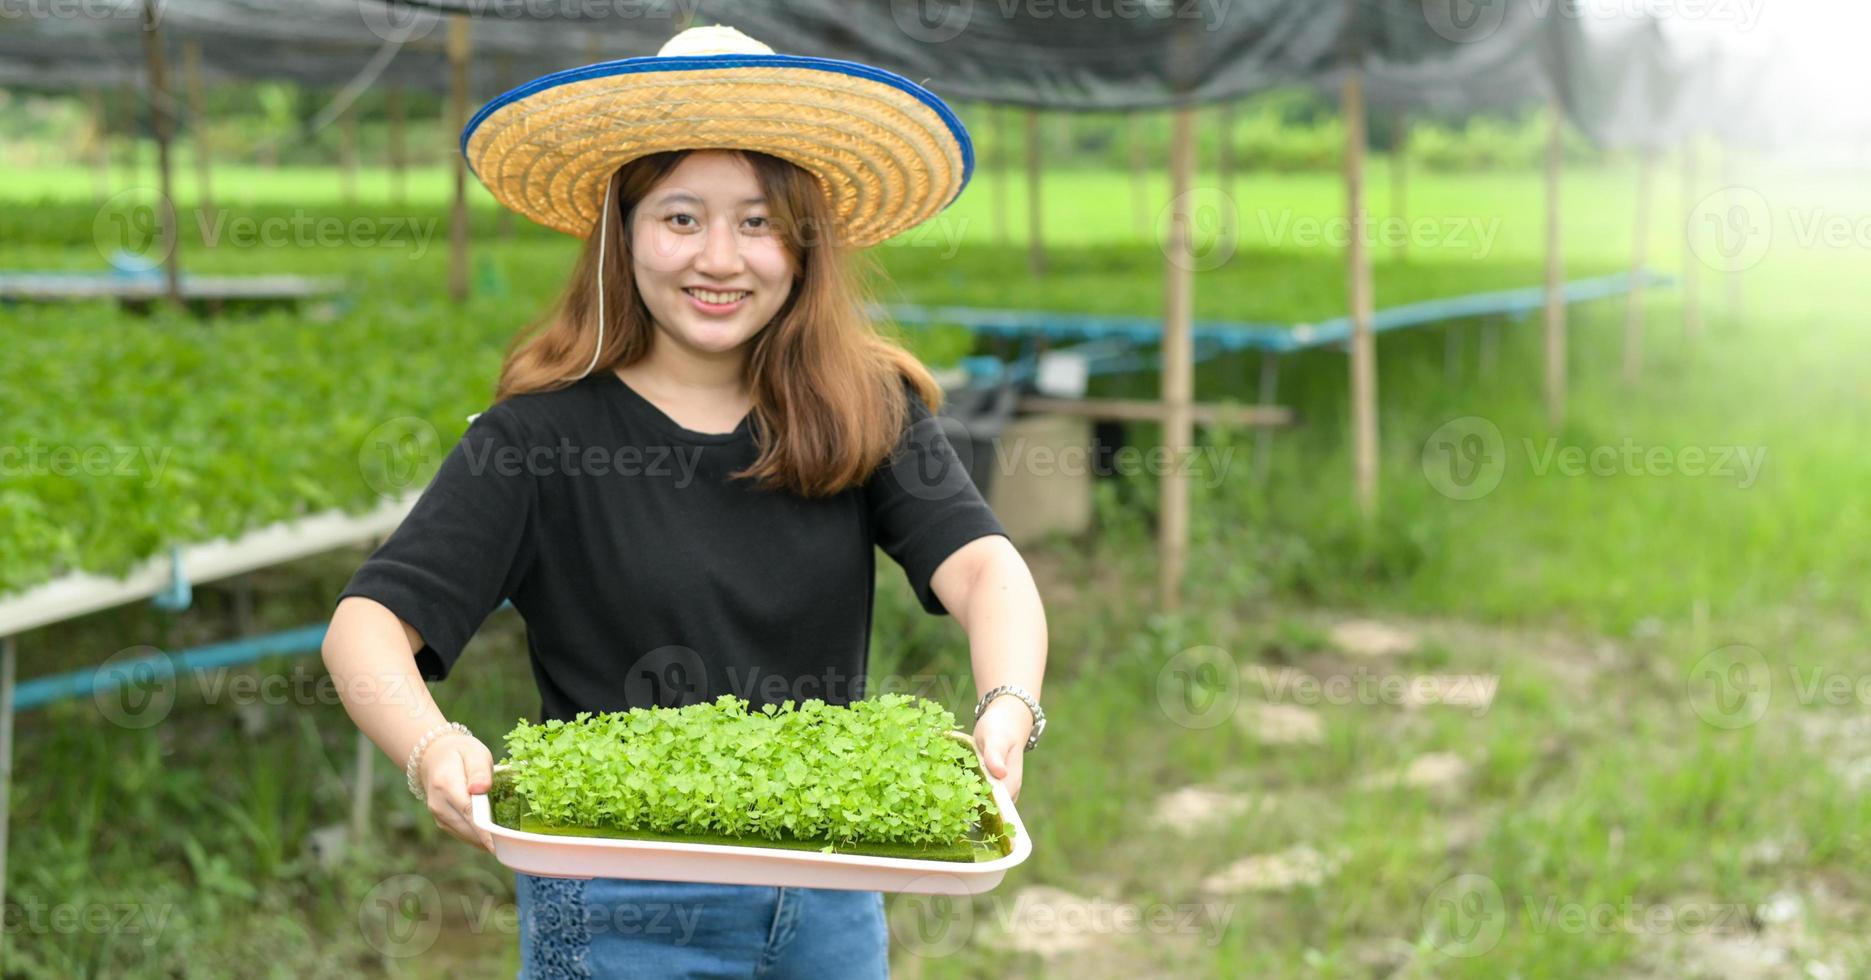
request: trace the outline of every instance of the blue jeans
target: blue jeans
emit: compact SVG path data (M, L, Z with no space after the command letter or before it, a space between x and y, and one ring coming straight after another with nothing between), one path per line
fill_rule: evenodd
M521 961L519 980L561 980L565 978L760 978L814 980L869 980L888 977L888 940L881 892L687 883L612 878L562 879L515 873Z

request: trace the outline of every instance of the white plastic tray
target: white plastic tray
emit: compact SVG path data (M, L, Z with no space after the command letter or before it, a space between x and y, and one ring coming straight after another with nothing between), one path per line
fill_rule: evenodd
M991 861L973 863L922 859L893 858L768 847L549 835L510 829L494 822L486 793L471 796L474 825L492 837L495 855L504 865L528 874L568 878L607 877L692 882L847 889L929 894L962 895L985 893L998 885L1009 869L1022 863L1031 854L1032 842L1003 784L982 769L1012 840L1011 853ZM964 733L954 733L972 745Z

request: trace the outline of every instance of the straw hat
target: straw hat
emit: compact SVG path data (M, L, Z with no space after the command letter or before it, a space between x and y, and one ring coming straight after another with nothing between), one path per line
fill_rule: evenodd
M473 116L460 140L468 165L499 202L540 224L580 237L588 236L604 203L610 174L633 158L673 149L728 148L755 150L789 160L818 177L841 223L841 242L856 247L877 244L946 209L960 193L974 169L972 143L961 121L938 96L897 74L849 61L773 53L769 47L728 26L685 29L654 56L610 61L545 75L499 96Z

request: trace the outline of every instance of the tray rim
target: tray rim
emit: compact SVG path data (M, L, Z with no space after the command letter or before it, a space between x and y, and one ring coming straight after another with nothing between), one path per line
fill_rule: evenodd
M946 734L965 741L976 750L977 767L987 781L1001 816L1012 836L1011 852L989 861L961 862L921 858L886 857L756 845L710 844L641 839L555 835L513 829L494 822L487 792L471 794L470 801L475 828L516 844L542 844L586 850L624 852L643 850L703 857L731 857L775 859L791 864L922 872L926 874L949 874L961 879L1000 875L1025 861L1032 852L1032 840L1002 780L990 774L970 734L952 730ZM495 770L507 768L503 762Z

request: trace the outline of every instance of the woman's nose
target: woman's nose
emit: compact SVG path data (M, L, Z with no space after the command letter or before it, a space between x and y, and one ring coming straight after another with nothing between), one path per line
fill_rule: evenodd
M694 261L697 270L711 275L725 277L739 272L742 265L738 239L732 228L717 224L707 230L701 250Z

